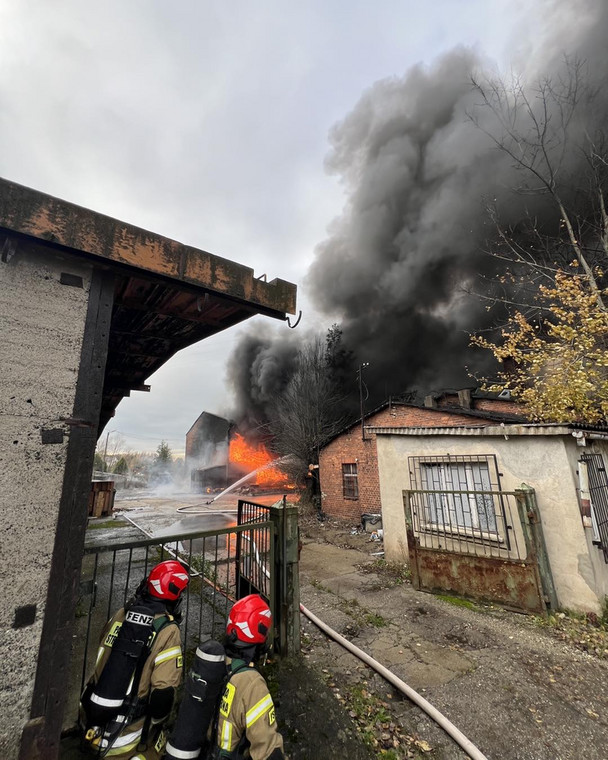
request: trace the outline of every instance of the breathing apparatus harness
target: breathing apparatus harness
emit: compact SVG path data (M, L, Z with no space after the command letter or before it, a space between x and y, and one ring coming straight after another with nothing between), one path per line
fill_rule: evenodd
M154 640L160 631L168 625L178 623L174 615L169 613L167 602L155 599L146 594L142 583L131 600L126 604L124 621L114 623L103 643L112 649L97 682L88 684L83 693L81 700L86 719L83 743L86 748L94 750L98 757L104 757L111 749L123 728L146 714L147 702L138 698L139 683ZM142 742L146 743L150 722L146 720L142 734Z

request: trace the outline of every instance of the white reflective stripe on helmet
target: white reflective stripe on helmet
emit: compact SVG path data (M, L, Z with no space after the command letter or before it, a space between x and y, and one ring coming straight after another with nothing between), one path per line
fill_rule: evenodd
M90 701L100 706L105 707L119 707L123 705L124 699L110 699L104 698L100 696L93 692L90 697Z
M163 662L179 656L182 654L181 646L177 646L161 651L156 657L153 664L157 665Z
M225 660L225 655L223 654L216 655L204 652L198 647L196 651L196 656L201 659L211 662L220 662Z
M248 623L246 621L244 622L237 623L235 624L248 638L252 639L254 638L253 634L252 634Z
M177 758L180 760L194 760L199 757L200 753L200 749L190 751L180 750L176 748L168 741L165 748L165 752L170 753L172 757Z
M270 617L271 616L271 612L270 609L268 609L260 612L261 615L266 617Z
M162 587L160 581L155 579L150 581L151 584L157 592L157 593L162 594Z
M272 708L273 704L272 699L270 694L268 694L246 713L246 724L247 728L251 727L263 714Z

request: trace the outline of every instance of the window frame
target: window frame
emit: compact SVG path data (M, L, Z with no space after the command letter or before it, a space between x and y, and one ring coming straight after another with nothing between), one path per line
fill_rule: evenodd
M420 505L419 525L421 531L435 534L448 535L465 540L479 540L509 546L509 539L503 499L500 495L500 476L495 455L430 455L409 457L410 484L413 490L420 492ZM480 496L484 503L485 516L480 507ZM433 477L429 480L428 474L434 470Z
M342 478L342 494L344 499L353 500L359 500L358 466L358 463L354 462L341 462ZM352 490L346 488L348 483L352 488L353 493L347 493L347 490ZM354 468L354 471L347 472L344 468Z

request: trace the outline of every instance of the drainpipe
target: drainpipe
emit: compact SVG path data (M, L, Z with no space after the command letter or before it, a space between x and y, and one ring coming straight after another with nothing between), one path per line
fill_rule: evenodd
M359 385L360 404L361 424L361 432L362 440L365 440L364 417L364 406L363 391L362 370L369 365L368 361L359 365L358 373Z

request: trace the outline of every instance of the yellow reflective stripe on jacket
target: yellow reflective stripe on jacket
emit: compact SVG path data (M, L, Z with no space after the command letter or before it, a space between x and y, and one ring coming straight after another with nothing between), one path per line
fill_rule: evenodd
M220 746L222 750L230 751L232 743L232 732L233 728L231 723L227 720L224 720L220 733Z
M156 657L153 664L157 665L163 662L179 656L183 653L180 646L174 646L174 647L161 651Z
M247 728L251 727L262 715L272 708L273 704L270 694L268 694L246 713L246 724Z

